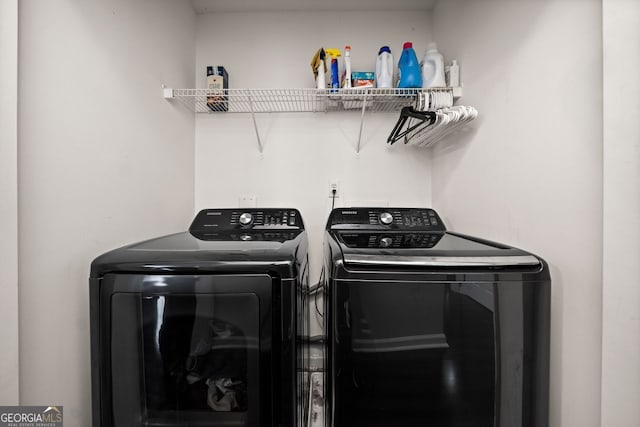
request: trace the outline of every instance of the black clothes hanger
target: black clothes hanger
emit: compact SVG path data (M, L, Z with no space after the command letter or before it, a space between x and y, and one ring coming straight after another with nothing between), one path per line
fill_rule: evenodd
M429 111L417 111L412 107L408 106L402 108L399 118L387 140L387 142L391 145L404 137L409 133L421 126L425 124L425 122L430 121L425 127L433 124L436 119L436 113ZM409 118L417 119L419 121L402 132L401 130Z

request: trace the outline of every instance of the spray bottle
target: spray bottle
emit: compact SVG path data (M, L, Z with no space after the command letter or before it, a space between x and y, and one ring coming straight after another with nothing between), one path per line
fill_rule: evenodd
M340 89L340 79L338 65L338 60L337 58L341 56L340 50L335 48L328 48L324 51L331 57L331 89Z
M352 88L351 73L352 72L351 67L351 63L350 52L351 48L350 45L346 45L344 52L344 67L342 79L341 83L343 88Z

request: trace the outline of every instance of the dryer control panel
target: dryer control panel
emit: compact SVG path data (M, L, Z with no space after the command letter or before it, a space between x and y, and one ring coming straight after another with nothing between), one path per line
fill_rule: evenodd
M337 208L332 211L327 225L327 229L356 229L379 230L397 230L418 231L441 232L447 231L445 227L437 213L433 209L419 208Z
M304 226L299 211L295 209L270 209L243 208L239 209L205 209L199 212L193 221L189 229L191 233L214 232L218 232L238 230L303 230Z

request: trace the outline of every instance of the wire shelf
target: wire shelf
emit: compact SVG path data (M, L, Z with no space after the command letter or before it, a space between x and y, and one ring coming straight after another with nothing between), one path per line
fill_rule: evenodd
M394 88L390 89L368 88L338 89L311 89L303 88L281 89L227 89L223 90L197 89L166 89L165 98L178 100L195 113L267 113L290 112L319 112L359 110L365 110L369 112L398 112L402 107L415 105L416 99L419 93L440 92L448 92L457 97L453 88L405 89Z

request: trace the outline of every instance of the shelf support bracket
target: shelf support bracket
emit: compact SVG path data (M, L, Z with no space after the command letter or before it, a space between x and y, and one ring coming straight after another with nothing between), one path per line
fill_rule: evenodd
M163 97L166 99L174 99L175 97L173 88L170 88L166 87L163 83L162 87L163 91Z
M359 131L358 141L357 143L356 154L359 154L360 149L361 145L362 136L364 125L364 121L366 109L367 95L369 91L367 89L364 94L362 110L361 115L361 121Z
M263 152L263 147L258 128L256 120L254 106L252 97L249 94L249 100L251 112L251 115L257 139L260 154L264 153Z

